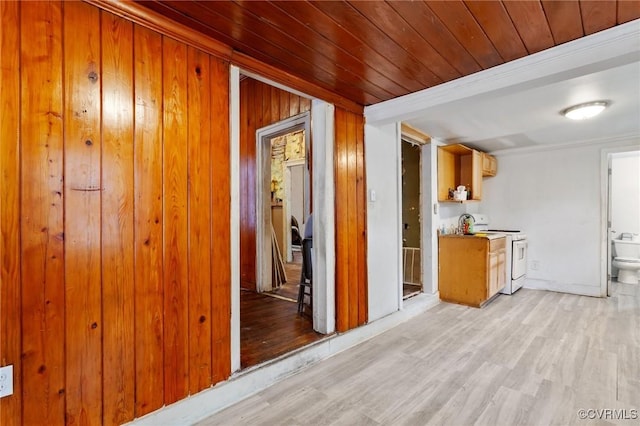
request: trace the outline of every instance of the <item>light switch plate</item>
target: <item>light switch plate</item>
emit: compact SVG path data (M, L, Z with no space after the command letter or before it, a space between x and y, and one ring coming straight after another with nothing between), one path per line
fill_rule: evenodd
M13 393L13 365L7 365L9 366L0 367L0 398L12 395Z

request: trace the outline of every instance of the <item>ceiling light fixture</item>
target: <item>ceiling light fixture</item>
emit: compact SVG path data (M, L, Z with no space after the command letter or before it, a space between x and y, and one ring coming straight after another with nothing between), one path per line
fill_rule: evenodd
M567 108L561 112L562 115L570 119L575 120L581 120L588 119L594 117L603 111L610 103L606 101L595 101L576 105Z

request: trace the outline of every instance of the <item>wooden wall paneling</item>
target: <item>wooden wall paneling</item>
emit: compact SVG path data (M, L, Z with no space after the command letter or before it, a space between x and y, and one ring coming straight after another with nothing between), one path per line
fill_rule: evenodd
M340 332L349 330L349 309L348 268L348 257L349 237L345 219L348 212L348 200L347 196L348 186L348 165L347 150L345 145L346 135L346 114L344 110L336 107L335 112L335 198L336 222L335 226L336 238L336 278L335 282L336 312L336 329Z
M0 125L0 232L0 304L0 366L13 365L14 379L14 396L0 399L0 424L7 426L22 424L22 395L23 387L21 381L22 374L21 361L21 321L20 228L20 131L20 19L18 2L0 2L0 80L0 110L2 114Z
M527 55L527 51L502 2L482 2L470 0L465 0L465 5L471 12L478 23L491 41L502 58L506 61L510 61Z
M358 284L358 325L364 325L368 320L368 287L367 264L367 253L366 216L367 212L366 191L366 178L364 144L364 118L361 114L356 114L355 130L356 152L356 168L357 172L356 181L356 191L357 203L356 207L357 221L357 225L355 238L358 242L357 248L358 252L357 254L358 274L357 280Z
M230 180L231 170L230 165L229 94L229 62L211 58L211 122L215 124L211 132L210 144L212 163L211 183L213 216L211 225L212 231L212 287L213 316L212 321L212 379L214 383L227 379L231 372L231 275L230 192Z
M135 373L134 358L135 352L134 329L134 144L133 135L134 115L133 84L133 23L106 12L102 12L102 136L102 298L103 320L103 370L103 408L105 424L122 424L134 418L135 390L134 377Z
M63 118L62 69L62 6L59 1L45 2L21 2L21 63L21 209L23 213L21 222L22 320L23 327L22 342L22 370L23 424L61 425L65 423L65 357L64 350L65 324L64 264L63 181Z
M502 59L489 39L462 1L452 1L448 2L434 1L427 1L427 5L445 24L449 30L484 69L486 69L503 63Z
M634 20L640 18L640 1L631 1L617 0L617 23L620 24Z
M134 69L135 105L134 162L135 176L134 180L135 194L134 210L135 224L135 320L136 418L160 408L164 404L163 347L163 315L164 306L163 289L163 228L162 109L162 40L160 35L142 27L134 26Z
M249 216L248 200L245 186L248 179L248 147L246 146L249 140L248 134L252 124L253 117L249 114L254 109L245 107L249 104L249 98L251 79L245 79L240 82L240 154L239 158L240 176L240 198L239 202L240 206L240 278L240 283L242 288L250 289L252 269L250 263L253 257L246 251L248 242L249 234L247 227Z
M289 92L283 91L282 91L279 97L280 99L280 105L279 109L280 113L280 120L284 120L285 119L289 116L290 106L290 96Z
M188 234L187 195L188 110L187 103L187 45L163 36L163 78L163 171L164 257L164 354L165 404L169 404L188 396L189 361L188 306L188 262L187 239Z
M585 36L611 27L616 26L616 2L603 0L599 1L587 0L580 0L580 9Z
M532 54L554 46L554 40L543 10L542 5L539 1L529 1L505 0L503 3L524 44L529 54Z
M188 328L189 350L189 392L193 394L211 385L212 316L211 267L212 254L211 241L212 206L211 201L212 190L211 167L211 98L210 94L211 78L209 55L189 46L187 59L188 99L188 192L188 260L189 266L188 275L188 307L189 319Z
M70 423L102 424L102 350L101 267L101 111L100 12L96 8L82 2L67 2L63 6L64 98L64 173L65 287L65 333L64 342L66 357L66 421Z
M564 1L553 0L555 1L543 0L542 4L556 45L582 37L584 35L580 7L578 0Z
M348 238L347 259L348 271L347 283L349 290L349 328L355 328L358 324L358 299L359 295L358 276L358 247L359 239L357 235L357 208L356 187L357 165L357 146L355 120L354 113L345 113L346 129L344 144L346 151L347 162L346 166L347 180L347 196L346 203L347 211L345 219L347 222L345 227Z
M298 96L292 95L290 98L289 107L290 105L289 116L290 117L294 116L300 113L300 97Z

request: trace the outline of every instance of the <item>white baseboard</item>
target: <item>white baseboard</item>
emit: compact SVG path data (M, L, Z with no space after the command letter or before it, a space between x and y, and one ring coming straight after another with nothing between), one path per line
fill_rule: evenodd
M596 297L602 297L601 292L600 284L591 285L587 285L572 283L564 283L552 281L527 278L523 287L528 289L545 290L557 292Z

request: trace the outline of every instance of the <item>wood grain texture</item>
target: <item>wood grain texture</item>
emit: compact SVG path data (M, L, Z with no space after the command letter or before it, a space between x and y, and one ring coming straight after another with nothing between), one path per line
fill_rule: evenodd
M102 133L102 283L103 335L103 369L110 374L103 374L103 400L104 424L122 424L133 418L135 401L135 384L134 259L134 166L133 25L129 22L106 12L102 12Z
M628 1L617 1L617 23L620 24L634 20L640 18L640 1L634 0Z
M21 221L22 325L23 423L28 424L63 424L65 420L65 368L64 335L65 331L64 250L63 126L62 57L62 6L60 2L26 2L20 4L21 28L30 30L21 32L21 129L21 210L24 214Z
M406 21L396 13L390 4L386 2L352 2L350 5L359 11L394 40L398 47L405 50L407 54L412 56L425 67L427 67L443 82L460 77L461 75L439 52L412 27L406 25Z
M367 224L366 220L367 214L366 179L366 173L364 135L364 117L360 115L356 115L355 126L356 136L355 134L356 176L356 206L355 206L357 218L355 237L358 243L357 252L357 263L358 301L359 299L357 323L359 325L365 324L368 320L368 286L367 263Z
M15 395L0 400L0 420L3 424L122 424L206 388L230 376L230 264L229 63L103 11L86 2L0 2L0 106L4 109L0 126L0 226L3 237L0 241L0 311L0 365L13 364ZM272 104L279 115L280 99Z
M505 0L503 3L509 14L513 23L516 27L519 34L529 54L535 53L551 47L554 45L553 37L545 16L544 11L540 2L536 1Z
M504 6L501 2L496 2L465 0L465 5L471 12L504 61L510 61L527 55L527 51L523 43Z
M503 62L500 56L489 39L473 16L469 11L461 0L453 1L426 1L429 7L445 24L449 30L458 40L463 42L467 50L484 69L497 65Z
M102 424L102 368L101 237L101 102L100 21L99 10L85 3L73 2L64 4L63 12L64 78L64 165L65 253L65 368L66 392L74 397L66 399L66 421L72 424Z
M21 292L20 255L21 251L20 238L20 218L21 214L20 193L20 57L19 4L15 2L0 2L0 80L0 109L2 116L0 123L0 219L0 305L0 366L13 365L14 377L14 396L0 399L0 424L8 426L21 424L22 412L22 397L21 328Z
M256 130L293 116L309 111L311 107L311 100L265 84L250 78L245 78L240 83L240 183L241 187L240 208L240 243L241 287L252 290L256 289L256 208Z
M591 34L614 26L616 25L616 3L611 1L601 0L603 1L593 0L580 0L580 9L582 18L582 22L585 35Z
M364 127L362 117L339 108L335 109L335 176L336 248L336 329L341 332L366 324L368 307L367 301L366 248L366 221L364 173Z
M298 315L296 300L284 300L267 295L248 291L241 291L240 298L240 309L243 313L240 323L241 333L241 367L246 368L270 360L325 337L325 335L313 331L312 319L308 316Z
M582 37L584 35L580 7L578 0L557 0L551 1L547 0L543 0L542 4L556 45Z
M595 28L605 29L640 17L638 0L610 0L606 8L617 8L617 20L603 19L597 14L585 12L593 1L490 0L484 1L354 1L344 0L303 2L279 1L251 1L215 2L140 0L119 4L114 0L89 0L112 9L123 9L128 16L157 28L166 20L172 35L182 41L193 40L196 44L244 69L356 113L362 112L360 106L373 104L424 89L546 49L587 34ZM217 41L220 45L208 50L202 37Z
M211 226L212 232L211 290L212 310L212 347L211 351L212 361L212 384L227 379L231 373L231 246L230 178L231 172L230 154L231 150L230 141L229 114L230 95L228 82L230 74L228 62L211 58L211 110L210 115L213 125L211 131L210 149L212 161L211 182L211 208L213 213Z
M212 209L211 198L212 194L211 185L211 103L211 75L209 63L209 56L194 48L189 47L187 60L188 116L188 243L188 297L189 377L189 392L193 394L211 385L212 312L211 271L212 250L211 245L212 240L211 223Z
M164 370L165 404L169 404L188 396L188 352L189 348L188 319L188 254L187 175L188 129L187 89L187 49L185 45L163 36L162 66L163 110L163 177L164 275Z
M135 318L136 416L141 416L161 407L164 402L164 303L163 280L163 212L162 87L162 39L160 35L137 25L134 29L135 123L134 143L135 195L134 207L135 227Z

